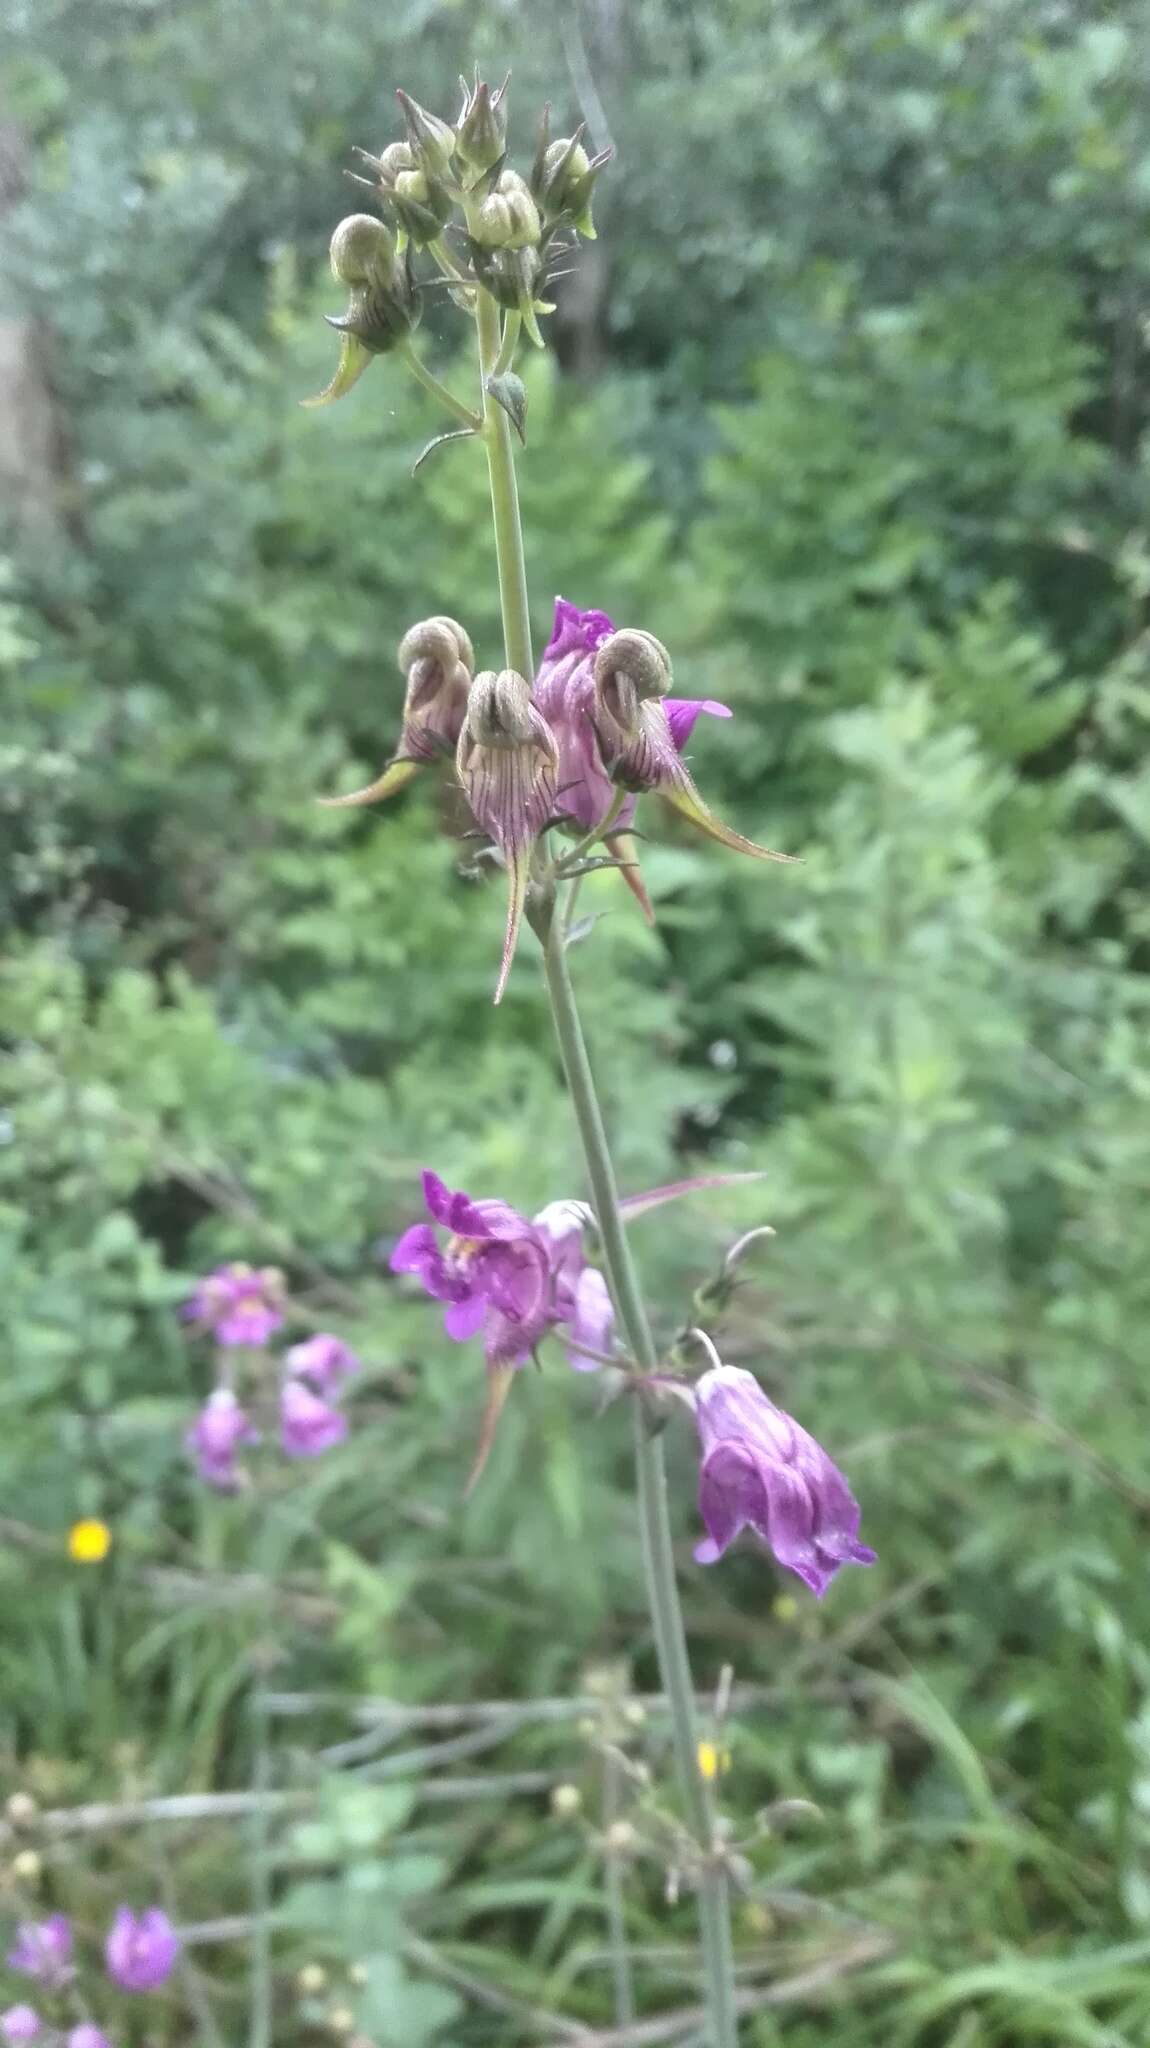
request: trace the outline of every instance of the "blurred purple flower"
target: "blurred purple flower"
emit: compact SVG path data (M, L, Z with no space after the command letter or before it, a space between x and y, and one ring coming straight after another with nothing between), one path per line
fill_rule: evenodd
M580 1202L567 1200L550 1203L534 1218L534 1227L547 1239L554 1286L554 1299L559 1321L567 1326L567 1357L575 1371L597 1370L610 1350L615 1317L604 1275L586 1261L583 1245L583 1230L593 1220L588 1206Z
M275 1267L255 1270L245 1264L235 1263L220 1267L199 1282L183 1314L207 1328L221 1346L263 1346L283 1322L283 1276Z
M111 2048L110 2039L99 2028L88 2022L84 2022L70 2031L66 2038L66 2048Z
M709 1532L694 1553L700 1563L716 1562L744 1526L750 1526L772 1551L780 1564L799 1575L820 1599L843 1563L874 1563L876 1553L857 1540L861 1512L842 1474L817 1442L768 1398L751 1372L720 1365L703 1374L695 1389L695 1413L703 1450L699 1492L700 1511Z
M299 1378L288 1378L282 1387L280 1401L281 1439L284 1453L291 1458L309 1458L318 1456L344 1440L348 1432L347 1417L313 1391Z
M133 1993L153 1990L169 1976L179 1952L180 1942L170 1920L162 1909L153 1906L138 1916L125 1906L117 1911L105 1945L105 1961L109 1975L120 1988Z
M284 1357L285 1370L289 1376L305 1380L321 1393L331 1392L362 1369L361 1361L341 1339L325 1331L289 1348Z
M226 1491L235 1487L239 1476L235 1460L239 1445L258 1441L258 1433L233 1392L224 1386L214 1390L185 1437L185 1445L196 1459L200 1477L209 1485Z
M21 2048L21 2044L37 2041L42 2036L43 2022L35 2010L25 2003L8 2008L0 2017L0 2038L7 2048Z
M74 1974L71 1959L73 1937L69 1920L63 1914L54 1914L41 1923L25 1922L18 1925L14 1944L6 1959L12 1969L35 1978L55 1989L69 1982Z
M446 1304L445 1327L448 1335L460 1343L482 1333L489 1366L518 1365L528 1359L549 1328L565 1325L570 1363L578 1370L592 1370L602 1361L581 1351L607 1352L614 1319L604 1277L586 1263L581 1236L591 1214L584 1203L562 1201L548 1205L533 1223L505 1203L451 1192L433 1172L423 1174L424 1197L433 1222L413 1225L397 1242L389 1261L392 1272L416 1274L427 1293ZM433 1223L450 1233L446 1248L441 1248Z
M506 1203L491 1199L472 1201L466 1194L450 1192L434 1172L425 1171L422 1178L425 1201L433 1224L419 1223L406 1230L394 1248L389 1261L392 1272L416 1274L428 1295L446 1304L445 1328L450 1338L463 1343L482 1332L488 1365L520 1364L528 1358L548 1329L560 1319L554 1300L551 1240ZM433 1223L449 1232L447 1248L441 1249Z

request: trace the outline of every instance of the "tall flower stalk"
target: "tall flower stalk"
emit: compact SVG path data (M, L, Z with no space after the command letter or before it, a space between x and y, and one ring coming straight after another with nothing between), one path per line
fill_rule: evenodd
M725 705L671 697L671 656L656 636L560 600L551 639L536 671L515 463L515 437L523 435L528 394L513 368L523 338L539 345L553 259L590 234L593 184L606 158L589 159L580 134L552 140L545 112L529 178L507 165L505 93L475 80L453 127L400 94L408 138L365 160L382 221L359 214L340 224L332 241L332 272L350 291L336 376L315 405L344 396L378 354L393 352L454 423L425 453L453 440L478 439L487 463L506 667L477 673L467 630L444 616L410 627L399 648L408 687L398 751L377 782L334 803L380 801L437 758L449 761L508 874L508 916L495 1000L503 995L524 918L539 939L556 1038L583 1152L591 1203L554 1201L532 1223L504 1201L452 1192L433 1172L423 1176L427 1216L399 1239L390 1263L445 1305L447 1334L461 1343L483 1335L489 1389L474 1482L520 1364L560 1333L576 1370L616 1363L630 1395L642 1547L651 1623L665 1695L699 1917L710 2048L739 2048L730 1920L731 1865L703 1759L674 1555L659 1401L670 1383L696 1418L705 1454L699 1501L710 1533L696 1556L710 1562L748 1526L820 1595L840 1565L872 1558L857 1540L858 1510L843 1478L820 1447L745 1374L714 1363L695 1388L666 1365L648 1315L627 1236L627 1216L692 1184L621 1200L570 970L571 913L582 875L594 866L615 866L650 917L630 828L642 793L658 793L717 842L767 862L788 859L741 837L709 812L681 755L700 712L729 716ZM442 385L416 354L412 338L426 290L444 291L473 320L481 400L475 408ZM590 1262L585 1241L593 1227L606 1277ZM412 260L421 251L436 275L418 279Z

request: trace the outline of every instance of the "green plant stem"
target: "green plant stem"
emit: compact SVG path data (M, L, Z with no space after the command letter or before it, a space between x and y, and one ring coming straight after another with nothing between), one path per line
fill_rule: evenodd
M677 1585L661 1435L651 1433L641 1398L633 1400L635 1450L646 1581L660 1671L670 1710L673 1745L687 1823L699 1850L700 1930L711 2048L738 2048L728 1878L715 1854L711 1795L700 1770L693 1683ZM654 1373L659 1361L627 1241L605 1127L579 1017L567 959L566 923L553 898L538 926L543 942L546 979L561 1057L581 1140L612 1298L632 1354L643 1373ZM477 291L476 319L485 409L483 437L487 454L507 663L529 678L534 674L524 556L509 420L487 391L486 382L500 350L499 308L483 288Z
M501 327L498 303L482 287L476 292L476 314L484 408L483 438L487 457L507 666L531 681L534 671L526 574L510 420L487 389L487 378L493 374L501 350Z
M608 1845L604 1859L604 1884L608 1943L611 1959L614 1996L614 2017L616 2026L627 2026L635 2020L637 2011L627 1928L623 1862L619 1854ZM602 1828L606 1838L619 1812L619 1766L615 1756L608 1750L602 1757Z
M472 431L479 432L481 425L480 416L453 394L427 367L420 359L410 342L406 341L401 344L398 352L417 381L431 395L455 418Z

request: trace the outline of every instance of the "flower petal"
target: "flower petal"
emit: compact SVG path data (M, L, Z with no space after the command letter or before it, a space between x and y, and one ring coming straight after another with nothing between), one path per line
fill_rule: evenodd
M681 752L687 743L699 716L704 713L721 718L729 718L734 715L729 707L717 700L684 700L668 697L663 700L663 706L676 748Z
M454 1303L446 1309L444 1321L445 1333L455 1342L465 1342L476 1336L483 1326L487 1311L487 1302L482 1293L475 1292Z
M377 780L358 790L335 796L317 798L318 803L324 808L343 808L363 806L385 800L408 784L420 771L423 764L415 760L397 759L389 763Z
M623 1198L619 1206L625 1220L629 1221L655 1208L695 1192L757 1182L768 1177L763 1171L747 1171L730 1173L708 1174L692 1177L633 1196Z

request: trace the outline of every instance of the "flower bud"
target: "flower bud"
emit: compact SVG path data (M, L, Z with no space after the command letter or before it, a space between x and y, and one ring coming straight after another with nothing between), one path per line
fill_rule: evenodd
M405 115L410 146L419 164L434 177L443 175L449 171L455 151L455 132L449 125L414 101L402 90L397 90L397 97Z
M37 1801L25 1791L16 1791L8 1798L5 1809L7 1818L12 1826L19 1828L32 1827L39 1817L40 1809Z
M494 1001L501 999L514 953L526 899L532 849L554 810L559 763L558 747L550 728L533 701L529 684L513 670L480 673L472 684L456 757L458 775L478 824L489 834L503 855L509 878L508 911L502 960Z
M32 1849L26 1849L19 1852L13 1860L11 1867L13 1877L19 1882L28 1885L36 1883L39 1879L43 1868L42 1859L38 1852Z
M456 620L444 615L437 615L410 627L399 644L397 655L400 672L407 676L417 661L425 660L437 663L444 672L449 672L457 665L462 665L470 675L474 670L475 660L472 642L465 630Z
M536 294L542 282L544 263L536 247L489 249L472 235L467 243L476 277L503 308L520 312L529 336L538 347L543 345L536 318ZM540 301L540 309L549 312L554 308Z
M415 246L422 247L437 239L451 214L452 202L450 193L442 183L420 167L400 171L394 182L391 195L397 220Z
M301 1994L305 1996L314 1996L323 1991L328 1981L327 1972L323 1966L315 1962L303 1965L297 1975L296 1983Z
M517 172L509 170L502 173L495 188L481 203L475 215L473 226L474 237L486 247L520 249L532 246L540 240L541 226L538 210L526 182Z
M333 2006L326 2015L326 2024L329 2030L339 2036L348 2036L354 2033L356 2025L354 2013L347 2006Z
M368 159L377 172L384 197L393 196L397 179L402 173L415 170L417 166L415 155L408 143L397 141L387 146L376 159Z
M479 81L477 77L473 88L464 87L465 96L456 131L456 152L461 161L475 172L490 170L503 156L506 145L507 114L504 102L507 81L492 94L487 84Z
M664 645L652 635L640 629L624 629L612 634L597 650L594 661L594 676L598 713L613 737L616 733L621 744L636 737L639 727L639 705L668 695L672 681L671 659Z
M599 172L610 158L611 150L605 150L592 159L581 144L581 131L575 135L544 145L536 164L535 189L545 216L550 223L561 218L570 221L586 239L595 239L595 231L591 214L591 201L595 182Z
M609 1853L616 1856L626 1856L632 1854L638 1845L638 1838L636 1830L632 1824L625 1820L615 1820L607 1829L605 1837L605 1845Z
M377 285L385 287L391 283L396 265L395 241L388 228L373 216L358 214L346 217L337 227L330 242L330 262L333 275L340 282L350 286Z
M582 1807L582 1795L577 1785L565 1782L554 1786L551 1795L551 1808L556 1818L567 1819L572 1818Z

